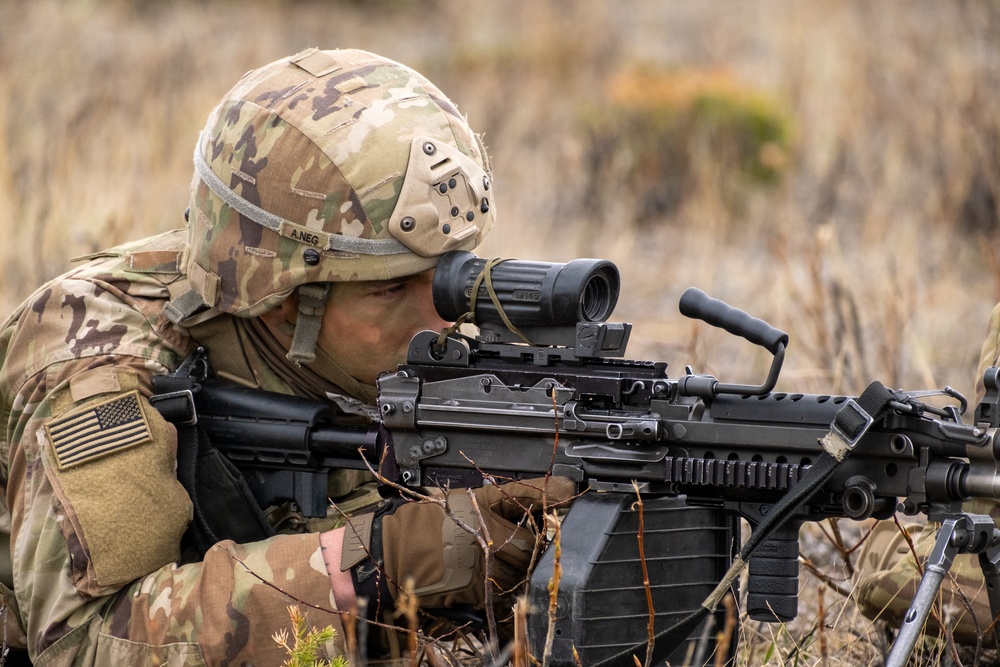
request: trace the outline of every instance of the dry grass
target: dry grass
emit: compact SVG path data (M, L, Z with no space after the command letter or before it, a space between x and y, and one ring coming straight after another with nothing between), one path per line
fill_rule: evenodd
M971 394L982 333L1000 293L1000 61L1000 5L994 0L900 2L759 0L742 4L700 0L549 3L526 0L355 2L187 2L14 0L0 4L0 226L4 234L0 258L5 267L0 312L9 311L41 281L62 271L70 257L182 224L194 138L213 103L246 69L310 46L366 48L398 59L424 72L451 96L485 135L494 160L503 223L481 252L560 261L583 255L609 257L622 268L624 291L617 318L635 322L631 357L667 359L678 370L688 363L730 381L760 380L769 359L742 342L679 317L675 302L693 284L788 331L792 339L780 387L802 391L858 392L870 378L917 389L949 384ZM720 163L711 151L698 152L684 195L669 211L651 217L616 176L637 156L586 131L585 117L610 105L621 73L651 64L684 77L714 75L766 96L789 115L793 132L788 150L781 155L784 178L775 188L719 184ZM849 664L877 664L874 629L828 595L824 618L836 620L842 646L859 643L869 657ZM837 652L822 660L777 650L768 664L841 664ZM792 643L808 640L809 617Z

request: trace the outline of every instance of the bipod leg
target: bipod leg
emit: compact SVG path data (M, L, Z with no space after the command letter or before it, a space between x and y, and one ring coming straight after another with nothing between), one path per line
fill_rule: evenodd
M1000 575L996 564L1000 559L1000 532L989 515L974 515L959 513L933 518L942 521L934 546L926 561L922 578L885 663L885 667L905 667L929 614L942 583L958 553L979 553L990 597L991 610L995 618L1000 608Z
M984 577L992 617L991 624L993 628L992 634L994 647L1000 651L1000 628L997 628L997 620L1000 616L1000 531L995 524L992 525L993 535L990 546L986 549L979 552L979 561Z

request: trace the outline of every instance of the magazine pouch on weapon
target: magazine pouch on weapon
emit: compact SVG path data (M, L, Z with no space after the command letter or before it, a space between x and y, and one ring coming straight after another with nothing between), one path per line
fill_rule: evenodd
M643 528L649 585L644 584L637 539L641 527L635 494L613 492L587 493L576 500L562 524L560 571L550 664L557 667L574 667L580 664L601 667L634 667L634 660L614 660L625 649L646 643L652 604L657 629L668 627L697 608L728 569L739 535L737 522L720 508L687 506L683 497L645 497ZM555 550L549 547L530 578L528 637L533 655L542 656L549 627L548 611L551 605ZM731 654L735 644L719 646L717 636L726 620L721 607L669 656L669 665L717 664L715 653ZM641 650L636 657L641 665L644 657Z

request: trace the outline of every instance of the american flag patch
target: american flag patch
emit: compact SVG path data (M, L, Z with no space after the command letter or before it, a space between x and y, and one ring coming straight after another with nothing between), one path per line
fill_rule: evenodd
M65 469L150 441L152 437L147 420L139 400L137 391L104 402L80 412L73 413L47 424L45 428L55 453L60 469Z

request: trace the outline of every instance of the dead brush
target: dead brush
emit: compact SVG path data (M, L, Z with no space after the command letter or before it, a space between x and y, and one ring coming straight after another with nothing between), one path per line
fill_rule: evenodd
M1000 286L1000 80L996 44L1000 15L996 2L903 4L844 1L740 3L721 11L711 3L634 2L625 13L614 3L583 0L566 9L540 3L478 2L475 9L438 3L432 13L355 1L330 9L316 3L247 2L235 14L228 3L39 2L0 4L0 227L5 233L0 255L5 270L0 309L6 315L44 280L66 270L69 258L182 225L195 137L213 103L249 68L308 46L358 45L407 61L436 79L481 132L492 152L505 226L481 248L484 255L564 259L585 255L607 256L623 268L622 318L635 322L633 353L728 376L752 371L741 348L690 327L676 315L677 296L691 284L790 331L793 337L782 389L853 393L869 378L912 389L951 384L970 396L983 331ZM676 66L704 84L725 69L737 86L763 92L787 110L795 130L789 143L751 153L784 174L777 185L744 189L737 178L717 189L720 166L709 150L636 158L649 134L638 134L630 147L615 143L622 134L582 131L581 112L598 104L610 81L648 62ZM781 627L741 621L739 665L879 665L892 629L863 618L850 598L849 558L813 527L805 529L817 537L804 545L800 619ZM450 665L490 664L489 651L465 628L456 628L445 644L418 635L418 642ZM932 638L920 643L913 665L990 664L989 660ZM661 94L633 79L632 96Z

